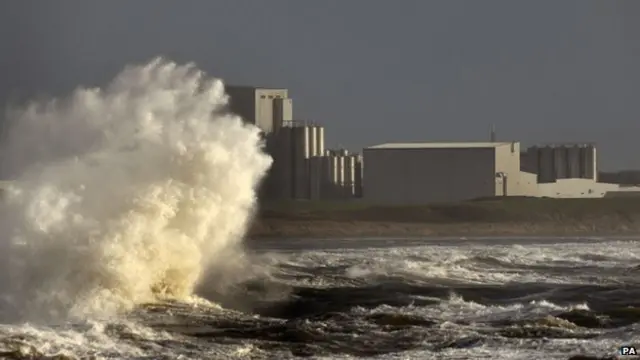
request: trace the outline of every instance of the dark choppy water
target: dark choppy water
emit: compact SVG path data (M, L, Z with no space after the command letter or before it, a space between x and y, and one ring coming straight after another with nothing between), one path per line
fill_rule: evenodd
M181 359L283 359L301 357L320 359L346 359L359 357L382 359L566 359L574 355L612 356L621 345L640 344L640 269L640 245L634 239L482 239L372 239L257 241L248 244L255 268L246 270L258 274L222 294L202 293L212 302L196 299L189 303L171 303L148 305L118 321L72 324L56 327L40 327L25 325L0 325L0 346L5 352L0 357L11 358L57 354L82 358Z

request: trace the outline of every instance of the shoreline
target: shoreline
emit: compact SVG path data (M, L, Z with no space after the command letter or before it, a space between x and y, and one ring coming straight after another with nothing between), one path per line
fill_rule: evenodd
M371 221L299 220L286 220L256 220L246 237L254 239L269 238L319 238L342 237L409 237L432 236L444 237L453 236L547 236L625 236L640 235L640 224L619 222L613 223L608 221L583 223L579 222L498 222L480 223L466 222L442 224L426 223Z
M640 235L640 198L551 199L547 198L491 198L454 203L408 206L389 206L370 204L359 201L328 202L324 201L293 201L261 205L247 234L248 238L267 238L378 237L461 236L619 236Z

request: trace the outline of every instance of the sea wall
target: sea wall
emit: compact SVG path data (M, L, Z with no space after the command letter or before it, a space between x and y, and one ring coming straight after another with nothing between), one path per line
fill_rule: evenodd
M262 208L248 235L252 237L339 237L362 236L459 236L538 235L553 236L608 235L640 235L640 199L634 198L586 199L492 199L452 204L442 204L426 206L394 207L368 206L364 204L341 204L299 203L273 208Z

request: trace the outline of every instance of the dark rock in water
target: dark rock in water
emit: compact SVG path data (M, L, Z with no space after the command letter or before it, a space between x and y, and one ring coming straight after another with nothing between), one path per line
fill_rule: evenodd
M616 356L601 357L597 356L581 355L576 355L569 357L568 360L616 360Z

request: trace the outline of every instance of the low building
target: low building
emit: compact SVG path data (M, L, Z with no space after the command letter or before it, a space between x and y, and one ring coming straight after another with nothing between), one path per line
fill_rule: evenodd
M363 150L363 199L368 202L394 204L422 204L426 203L460 201L484 197L519 195L524 195L528 192L535 192L534 186L524 186L520 171L520 144L516 142L460 142L456 143L389 143L369 147Z

